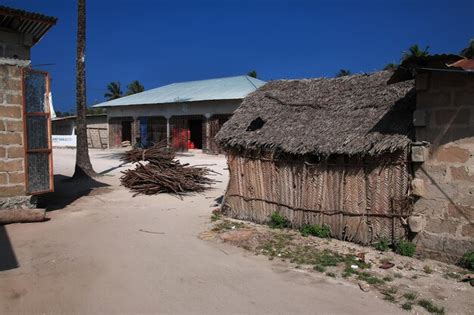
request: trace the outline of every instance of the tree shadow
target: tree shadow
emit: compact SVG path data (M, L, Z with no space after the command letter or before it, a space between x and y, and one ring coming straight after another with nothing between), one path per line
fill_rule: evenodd
M0 225L0 271L10 270L11 269L18 268L19 266L18 262L9 238L5 227Z
M38 196L38 207L44 208L48 211L60 210L71 204L78 199L85 196L90 195L93 193L94 195L106 193L110 191L109 185L98 181L94 179L89 179L73 180L69 177L62 175L54 175L55 192L45 194Z

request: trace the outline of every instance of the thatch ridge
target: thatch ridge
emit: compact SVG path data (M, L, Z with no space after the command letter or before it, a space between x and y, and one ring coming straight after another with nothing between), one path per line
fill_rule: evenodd
M413 133L412 118L415 103L414 82L409 81L392 84L386 84L392 74L389 70L370 74L354 75L329 79L325 78L294 80L279 80L270 82L247 96L229 121L225 123L216 136L217 142L225 149L266 150L303 155L310 154L326 156L337 154L360 155L376 155L386 152L393 152L407 146ZM264 121L263 127L249 129L249 124L259 117Z

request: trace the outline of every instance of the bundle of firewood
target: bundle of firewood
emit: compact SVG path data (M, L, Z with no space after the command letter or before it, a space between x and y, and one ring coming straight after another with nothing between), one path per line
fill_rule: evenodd
M135 148L126 152L121 159L126 162L137 162L135 169L121 171L124 175L120 178L122 185L135 192L134 196L138 194L144 194L148 195L162 193L171 193L180 196L189 192L202 192L216 181L207 177L207 176L214 172L206 167L195 167L188 164L182 164L175 159L175 153L166 147L166 143L161 142L148 149L141 149Z

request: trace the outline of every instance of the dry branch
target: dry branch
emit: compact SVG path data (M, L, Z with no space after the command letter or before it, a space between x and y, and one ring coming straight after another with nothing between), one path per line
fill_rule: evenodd
M145 150L135 148L126 152L121 159L126 162L134 162L138 163L134 169L127 170L122 172L124 174L121 178L122 185L135 192L134 196L138 194L144 194L149 195L161 193L171 193L180 196L189 192L201 192L208 188L215 181L207 177L213 171L205 167L196 167L181 163L175 159L175 153L166 147L166 142L161 142L150 148Z

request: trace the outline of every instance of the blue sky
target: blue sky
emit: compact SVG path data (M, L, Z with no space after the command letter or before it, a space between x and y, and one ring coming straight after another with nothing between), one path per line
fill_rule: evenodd
M398 62L403 51L412 44L429 45L431 53L457 53L468 44L469 39L474 37L474 0L444 1L407 0L399 1L338 1L258 0L248 1L226 0L179 1L135 0L89 0L87 4L87 46L86 51L88 104L103 102L107 83L120 80L123 88L131 81L137 79L148 89L175 82L239 75L255 69L262 80L288 78L331 77L342 67L355 73L376 71L389 62ZM50 72L55 106L57 110L68 110L75 107L75 64L76 0L3 0L1 4L58 17L58 22L32 51L32 65L55 63L51 66L36 67Z

